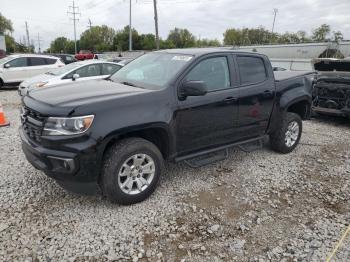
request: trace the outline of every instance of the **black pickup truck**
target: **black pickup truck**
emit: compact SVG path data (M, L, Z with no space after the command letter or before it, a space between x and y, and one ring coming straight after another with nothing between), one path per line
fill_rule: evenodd
M53 178L63 187L76 192L85 193L103 193L109 200L123 204L131 204L144 200L153 192L163 169L163 161L168 160L176 162L185 160L190 161L236 146L242 146L261 141L269 135L271 147L276 151L289 154L297 145L302 134L302 119L307 119L310 113L311 99L312 75L288 72L276 72L276 80L269 59L261 54L218 49L184 49L153 52L142 56L127 65L108 79L45 88L33 91L23 98L20 133L23 151L31 164Z

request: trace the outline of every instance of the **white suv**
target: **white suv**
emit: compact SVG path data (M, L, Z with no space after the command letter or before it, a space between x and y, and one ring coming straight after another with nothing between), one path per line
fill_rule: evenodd
M19 55L11 55L4 58L0 59L0 88L4 85L9 85L18 84L24 80L31 77L44 73L54 68L64 66L64 63L57 57L41 55L29 55L21 54Z

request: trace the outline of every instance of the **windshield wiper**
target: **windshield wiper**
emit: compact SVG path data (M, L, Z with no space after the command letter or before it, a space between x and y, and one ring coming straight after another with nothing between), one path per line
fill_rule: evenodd
M121 84L130 86L139 88L143 89L145 88L136 85L132 83L125 81L119 83L121 83Z

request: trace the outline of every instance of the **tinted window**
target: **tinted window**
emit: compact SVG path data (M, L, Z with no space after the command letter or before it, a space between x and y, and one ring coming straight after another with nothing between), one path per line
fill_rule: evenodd
M8 65L9 63L10 67L24 67L28 66L27 59L28 58L23 57L22 58L18 58L11 61L7 63Z
M239 67L240 74L241 80L241 84L251 84L261 82L265 80L267 76L264 63L262 59L257 57L241 56L237 56L237 60Z
M66 56L65 59L67 61L74 61L74 58L70 56Z
M72 78L73 74L79 74L80 77L88 77L97 76L101 75L100 66L99 64L91 64L93 65L88 65L80 68L68 74L65 78Z
M186 81L196 80L205 82L209 91L224 89L230 87L230 77L228 63L226 57L217 57L211 58L202 61L193 68L186 77Z
M56 62L56 60L54 59L49 58L45 58L45 60L46 64L50 65L51 64L55 64Z
M115 72L121 68L121 66L112 64L102 64L102 75L110 75L115 73Z
M31 57L30 59L29 57L30 62L30 66L37 66L46 65L46 59L44 58L35 57Z

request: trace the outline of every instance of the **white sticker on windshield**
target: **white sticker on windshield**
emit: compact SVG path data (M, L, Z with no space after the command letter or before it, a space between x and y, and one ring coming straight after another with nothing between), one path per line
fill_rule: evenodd
M182 55L183 56L178 55L176 56L175 56L171 59L174 60L179 61L183 61L187 62L191 60L192 58L192 56Z

